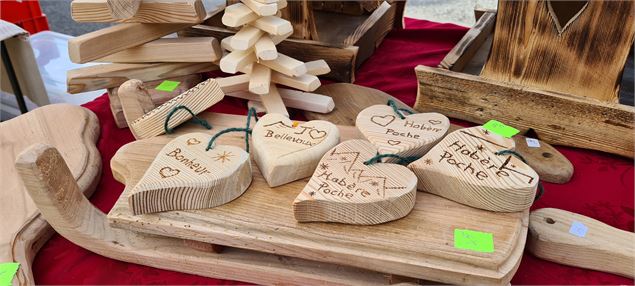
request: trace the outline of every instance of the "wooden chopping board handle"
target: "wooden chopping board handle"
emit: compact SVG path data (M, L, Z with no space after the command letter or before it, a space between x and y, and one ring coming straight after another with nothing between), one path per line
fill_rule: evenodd
M531 212L530 217L528 247L529 251L538 257L551 261L563 264L612 273L623 276L633 278L635 270L635 234L615 228L591 218L564 210L552 208L543 208Z

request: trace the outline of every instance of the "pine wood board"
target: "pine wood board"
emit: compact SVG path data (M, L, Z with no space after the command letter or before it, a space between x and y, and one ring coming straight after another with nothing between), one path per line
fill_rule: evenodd
M147 233L193 240L344 265L354 266L387 273L448 283L472 283L505 284L509 282L518 266L523 252L527 229L528 212L510 213L495 213L467 207L436 196L422 193L417 194L417 202L411 214L401 220L376 226L353 226L323 223L298 224L293 217L292 202L306 183L306 179L275 188L269 188L254 163L252 185L246 193L231 203L217 208L195 211L180 211L138 216L131 215L127 198L131 188L143 174L160 149L177 134L202 130L193 126L182 126L177 129L175 134L142 140L123 146L111 160L111 166L116 179L128 185L108 216L111 226ZM496 252L489 254L454 249L452 241L455 226L494 233ZM201 116L215 126L212 131L203 131L212 134L224 128L244 125L245 117L202 112ZM219 144L244 146L242 135L227 135L220 138ZM354 127L340 127L342 140L362 137Z
M34 143L39 142L47 143L57 147L70 168L72 174L82 192L88 196L92 194L98 181L101 170L101 157L95 145L99 135L99 124L95 115L87 109L81 107L63 104L54 104L33 110L28 113L0 124L1 159L2 165L0 176L2 180L0 211L2 219L0 237L0 262L16 261L22 264L17 275L20 284L34 284L31 272L31 262L37 251L53 232L49 225L40 217L37 207L26 192L14 166L14 162L18 154Z
M339 125L354 125L357 114L368 106L386 104L389 99L394 100L400 108L412 109L407 105L383 91L352 84L340 83L336 83L322 86L315 92L332 98L335 103L335 107L333 111L328 113L305 112L306 118L310 120L320 119L329 121ZM527 148L526 137L521 135L515 135L514 139L516 143L516 151L520 153L527 161L530 166L538 173L541 180L554 183L567 183L571 178L574 171L574 167L568 159L552 146L540 140L541 148ZM448 133L463 127L454 124L450 124Z
M106 0L75 0L71 2L71 15L74 21L79 22L112 22L135 23L190 23L194 24L203 21L206 15L203 3L199 0L164 1L158 0L143 0L139 6L137 12L131 17L123 19L119 19L114 17L110 14Z
M131 63L175 62L214 62L220 59L222 55L219 42L215 38L209 37L200 37L198 38L163 38L121 51L96 60L96 62Z

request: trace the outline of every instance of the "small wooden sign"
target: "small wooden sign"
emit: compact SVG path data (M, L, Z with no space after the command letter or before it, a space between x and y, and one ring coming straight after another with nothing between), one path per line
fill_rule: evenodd
M159 153L146 172L131 192L129 203L135 215L165 211L210 208L230 202L244 193L252 182L251 164L248 153L239 147L224 145L219 145L208 151L205 150L210 138L210 134L198 133L190 133L178 137L167 144Z
M539 180L537 173L530 167L511 154L501 155L495 155L497 151L514 149L514 140L490 132L479 126L454 131L447 136L424 156L408 166L416 175L418 179L418 189L438 195L473 207L494 211L507 212L523 211L529 208L533 202Z
M355 123L357 127L366 138L377 147L380 154L396 154L402 156L410 156L421 157L445 135L450 125L449 119L444 115L437 113L422 113L407 115L402 119L394 112L393 108L387 105L373 105L361 111L358 115ZM388 158L387 162L392 162Z
M300 222L337 222L350 224L369 225L378 224L402 218L410 212L414 206L416 195L417 176L404 166L388 163L380 163L369 165L363 163L377 154L377 148L369 142L362 140L349 140L339 144L327 152L320 161L317 168L308 183L293 203L295 219Z
M321 157L331 148L339 143L339 129L333 124L327 121L317 120L296 124L284 115L275 113L270 113L259 119L253 130L253 155L260 170L270 187L276 187L300 179L308 177L313 173Z

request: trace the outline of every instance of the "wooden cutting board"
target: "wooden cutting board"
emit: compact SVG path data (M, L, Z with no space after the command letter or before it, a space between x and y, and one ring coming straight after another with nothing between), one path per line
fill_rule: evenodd
M274 188L269 188L253 161L253 182L245 194L228 204L210 209L191 211L175 211L133 216L128 203L128 197L133 186L142 176L162 147L174 137L187 132L205 132L213 134L225 128L244 126L245 116L224 115L205 112L200 115L213 125L214 129L209 131L193 125L183 125L173 134L132 142L122 147L111 160L114 178L128 185L108 215L111 226L128 230L198 241L318 261L352 266L397 275L449 283L472 284L508 284L517 269L524 249L528 224L528 212L508 213L495 213L465 206L434 195L418 192L414 210L403 219L375 226L355 226L331 223L299 223L293 218L292 201L307 183L306 179ZM455 228L467 229L493 233L495 251L489 254L454 248L453 235ZM218 143L244 147L243 134L230 133L221 137ZM342 140L362 137L355 127L340 127Z
M17 277L20 284L34 284L30 265L33 258L41 246L54 233L51 227L40 217L37 207L25 191L24 186L15 169L14 162L18 154L34 143L45 143L53 145L59 150L69 167L81 190L89 197L94 191L101 171L101 157L95 145L100 131L97 117L90 111L82 107L63 104L56 104L39 108L13 119L0 123L0 177L2 181L0 208L0 262L16 261L21 264Z
M355 120L358 113L369 106L386 104L389 99L394 100L400 108L405 108L415 112L412 108L388 94L382 91L375 89L347 83L336 83L334 84L324 85L317 89L315 93L331 96L335 103L335 108L332 112L325 114L305 111L305 116L310 120L326 120L339 125L355 125ZM574 167L568 159L552 146L540 140L540 148L527 147L526 137L519 134L513 137L516 144L516 150L539 175L540 179L549 182L562 184L568 182L571 178L574 171ZM451 123L448 133L463 127ZM499 118L499 120L504 120L504 118Z

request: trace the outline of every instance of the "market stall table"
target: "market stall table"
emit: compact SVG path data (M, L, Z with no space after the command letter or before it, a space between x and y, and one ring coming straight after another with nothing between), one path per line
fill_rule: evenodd
M531 208L555 207L579 213L599 220L617 228L633 231L633 199L634 177L632 160L604 153L579 149L557 147L575 166L575 174L569 183L560 185L545 183L546 193ZM373 55L361 68L357 76L356 84L380 89L411 105L415 102L417 86L414 67L421 64L435 67L461 38L468 29L450 24L440 24L426 21L406 19L406 29L392 31ZM244 284L239 282L214 279L168 271L109 259L87 251L56 234L40 251L34 262L34 274L37 284ZM129 130L116 128L109 106L108 96L104 95L84 106L97 113L101 126L101 136L98 145L104 163L102 179L91 201L95 206L105 212L109 211L123 190L124 185L114 180L109 162L119 148L134 139ZM557 264L539 259L526 252L511 284L626 284L634 281L619 276ZM227 98L209 111L245 115L246 103L241 99ZM298 116L299 112L291 112L291 116Z

